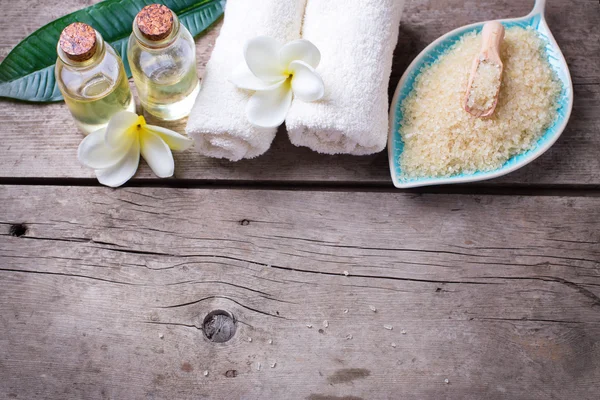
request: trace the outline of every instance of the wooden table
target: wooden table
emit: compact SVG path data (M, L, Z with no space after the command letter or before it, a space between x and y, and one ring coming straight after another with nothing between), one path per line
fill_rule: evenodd
M299 399L322 400L400 399L598 399L600 395L600 6L596 0L549 0L548 21L570 65L575 88L575 105L569 126L557 144L536 162L506 177L480 184L399 191L391 186L385 153L367 157L325 156L291 146L281 131L269 153L259 158L236 163L205 158L191 152L178 155L174 179L156 180L145 164L127 187L115 190L99 186L91 173L75 160L80 137L63 104L34 105L4 100L0 101L0 399ZM407 0L390 92L413 57L436 37L455 27L481 20L525 15L532 1ZM1 1L1 57L38 26L95 1L61 0ZM219 27L198 39L199 69L203 70ZM226 343L214 341L232 330L236 331ZM223 328L220 335L213 335L215 323ZM210 316L216 309L230 315Z

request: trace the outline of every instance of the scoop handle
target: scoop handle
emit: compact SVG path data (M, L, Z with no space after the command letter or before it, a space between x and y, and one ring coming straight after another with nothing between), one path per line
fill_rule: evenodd
M504 27L500 22L496 21L487 22L483 27L482 34L482 45L481 52L485 55L489 57L491 55L499 57L500 51L500 46L504 38L505 31Z

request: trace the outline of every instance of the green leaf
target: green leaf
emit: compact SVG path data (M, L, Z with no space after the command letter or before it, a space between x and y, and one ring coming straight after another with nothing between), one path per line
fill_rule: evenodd
M111 44L123 59L128 76L131 76L126 55L128 39L132 31L133 20L139 11L148 4L161 3L173 10L179 17L181 23L188 28L193 36L200 34L223 14L225 0L107 0L57 19L37 30L16 46L8 55L0 65L0 96L35 102L58 101L62 99L55 80L54 67L57 57L56 47L62 30L68 25L74 22L85 22L100 32L106 42Z

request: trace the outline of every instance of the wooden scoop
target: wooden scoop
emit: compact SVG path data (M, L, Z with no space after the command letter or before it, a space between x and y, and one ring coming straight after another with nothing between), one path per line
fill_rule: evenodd
M500 55L500 47L504 37L505 31L503 25L499 22L494 21L484 24L482 31L482 45L480 53L474 60L464 99L464 109L473 116L482 118L491 116L494 112L496 108L502 79L503 65Z

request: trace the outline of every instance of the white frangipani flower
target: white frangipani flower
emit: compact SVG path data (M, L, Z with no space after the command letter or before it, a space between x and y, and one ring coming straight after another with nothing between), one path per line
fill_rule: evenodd
M272 128L281 125L284 121L294 96L303 101L310 102L321 99L324 94L324 84L321 78L315 70L319 63L321 58L320 52L314 44L307 40L302 39L289 42L283 46L273 38L265 36L260 36L251 40L245 45L244 52L245 62L236 68L231 78L231 82L239 88L248 90L255 91L250 99L246 108L247 117L252 124L259 127Z
M118 187L127 182L137 171L141 154L155 174L159 177L163 178L172 176L174 172L174 161L171 150L182 151L192 146L192 140L173 131L160 127L146 124L144 117L128 111L121 111L112 117L107 127L93 132L83 139L78 149L78 157L81 163L88 167L94 169L98 180L101 184L112 187Z

